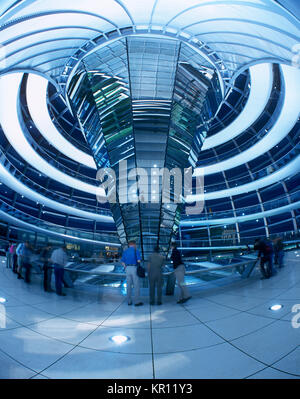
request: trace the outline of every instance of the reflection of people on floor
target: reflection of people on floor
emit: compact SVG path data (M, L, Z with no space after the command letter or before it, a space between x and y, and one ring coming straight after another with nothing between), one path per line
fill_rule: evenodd
M6 309L4 305L2 304L0 304L0 329L5 329L6 327Z

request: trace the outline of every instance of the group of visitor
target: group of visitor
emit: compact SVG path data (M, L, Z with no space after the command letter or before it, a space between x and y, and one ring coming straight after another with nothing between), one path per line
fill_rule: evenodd
M31 247L28 241L24 243L20 243L17 245L10 242L7 247L6 254L7 252L7 262L6 267L12 269L13 273L17 274L18 279L24 279L22 275L22 270L25 270L24 276L25 276L25 282L28 283L30 282L31 257L33 252Z
M142 306L143 304L140 299L140 279L138 271L141 261L141 255L136 246L136 241L131 240L127 249L123 253L121 260L126 272L127 296L128 305L132 305L134 301L134 306ZM149 257L147 266L149 285L150 306L155 304L155 292L157 292L157 305L162 305L163 270L165 265L166 258L158 252L160 252L159 247L155 245L153 252ZM182 260L181 255L174 242L172 245L172 250L171 259L174 271L174 275L180 290L180 296L177 302L178 304L182 304L188 301L191 297L188 289L184 282L185 270L185 266ZM132 301L132 288L134 288L134 297Z
M254 249L258 251L258 258L260 261L260 266L262 275L262 279L267 279L276 274L274 263L278 265L279 269L283 267L284 247L283 242L281 237L276 237L273 241L262 238L255 240ZM129 247L123 253L121 260L126 272L127 294L128 305L132 305L134 301L135 306L142 306L143 304L140 299L140 280L138 271L141 261L141 255L136 246L136 242L133 240L129 242ZM159 246L156 246L153 251L148 260L147 267L149 283L149 289L150 305L162 305L163 274L166 258L160 254ZM177 303L182 304L188 301L191 297L188 288L185 283L185 266L182 260L181 254L177 248L176 243L172 243L172 248L171 259L174 272L174 276L180 291L180 295ZM134 287L134 296L132 300L132 290ZM157 300L155 303L155 292L157 292Z
M54 269L56 295L65 296L62 290L64 282L64 269L68 261L65 244L55 249L48 245L40 251L40 258L44 275L43 284L45 292L54 292L51 288L51 282L52 272ZM142 306L143 303L140 298L140 277L145 277L145 271L141 265L141 255L136 245L136 241L130 240L127 248L122 255L121 262L125 270L127 286L127 299L128 305ZM260 262L260 267L262 275L262 279L268 279L276 274L274 263L278 265L279 269L283 267L284 248L282 238L278 237L272 241L265 238L256 239L254 245L254 250L258 251L258 256L257 258ZM12 269L13 273L17 274L17 279L23 279L28 285L30 282L32 264L32 258L34 251L30 243L26 242L17 244L9 242L6 248L7 262L6 267ZM155 246L147 262L147 268L149 284L150 305L162 305L163 272L166 262L166 257L161 254L159 246ZM180 253L175 243L173 243L171 257L174 278L179 288L180 295L177 303L182 304L188 301L191 297L188 288L185 283L185 267Z
M44 292L53 292L51 286L52 270L54 270L56 294L60 296L64 296L66 295L62 290L64 279L64 268L68 262L68 258L65 245L55 249L48 245L40 251L40 259L42 262ZM31 278L32 258L35 252L30 243L27 241L17 244L9 242L6 250L7 260L6 267L12 269L13 273L17 274L17 279L23 279L29 285Z

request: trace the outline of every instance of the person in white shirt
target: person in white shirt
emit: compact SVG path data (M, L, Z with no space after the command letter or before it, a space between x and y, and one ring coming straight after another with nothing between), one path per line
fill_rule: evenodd
M54 250L51 256L51 263L53 264L54 268L55 281L56 291L57 295L61 296L65 296L67 295L62 292L62 288L64 273L64 268L68 262L68 258L65 245L63 245L63 246L59 248Z

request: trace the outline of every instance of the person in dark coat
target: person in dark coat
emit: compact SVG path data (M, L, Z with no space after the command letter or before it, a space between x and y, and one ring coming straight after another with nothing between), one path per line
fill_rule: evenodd
M273 242L274 250L274 263L278 265L279 268L282 268L283 266L284 250L284 246L283 241L281 237L277 237Z
M177 303L182 304L188 301L191 297L189 293L189 291L184 281L185 271L185 266L182 261L180 252L177 248L176 243L172 243L172 250L171 259L173 263L174 273L178 285L180 289L180 295L179 299Z
M30 283L30 277L32 264L31 266L31 258L33 254L32 248L31 247L28 241L25 244L25 246L22 253L23 259L23 266L25 270L25 277L24 281L27 283Z
M51 253L51 246L48 245L48 246L43 249L40 256L43 263L43 269L44 277L43 281L44 291L47 292L52 292L51 286L52 268L50 263Z
M156 246L153 253L150 256L148 262L148 272L149 284L150 302L151 306L155 304L155 292L157 289L157 305L162 305L162 295L163 277L162 270L165 263L165 258L159 252L159 248L160 247Z
M258 259L260 259L260 266L262 275L262 279L267 279L274 275L275 273L273 269L273 253L274 255L273 247L272 243L268 240L264 239L258 239L255 241L254 248L256 250L258 250Z

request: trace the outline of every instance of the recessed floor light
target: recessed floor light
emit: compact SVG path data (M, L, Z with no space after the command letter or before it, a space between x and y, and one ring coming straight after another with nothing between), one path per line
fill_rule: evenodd
M282 309L283 305L279 304L274 304L276 305L272 305L269 309L273 311L276 311Z
M119 335L114 336L110 337L110 340L119 345L120 345L130 340L131 339L127 336Z
M6 299L2 297L0 297L0 303L5 303L6 301Z

